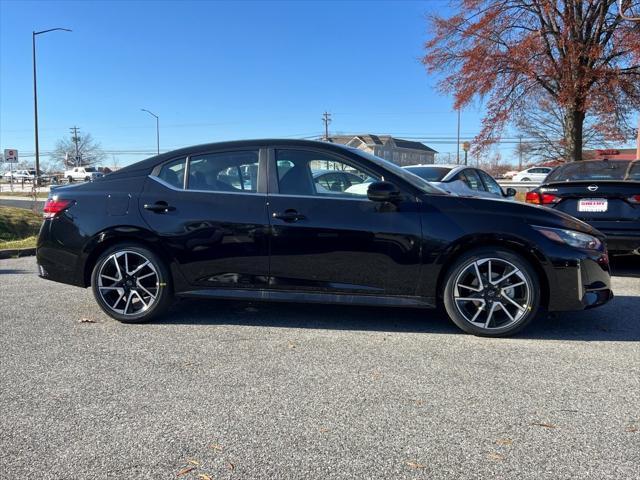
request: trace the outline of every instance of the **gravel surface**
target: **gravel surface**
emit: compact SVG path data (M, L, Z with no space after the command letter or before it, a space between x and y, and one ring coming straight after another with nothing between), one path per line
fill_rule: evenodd
M136 479L140 478L221 479L327 478L378 479L422 478L437 479L640 479L640 262L619 261L614 286L617 297L605 307L543 319L515 338L493 340L464 335L439 314L417 310L203 301L182 301L160 322L144 325L123 325L106 317L94 303L90 291L37 279L34 257L0 261L0 479Z

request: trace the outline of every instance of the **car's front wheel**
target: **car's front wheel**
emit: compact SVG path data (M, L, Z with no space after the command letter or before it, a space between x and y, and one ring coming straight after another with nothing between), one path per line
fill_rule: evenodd
M528 262L520 256L507 250L487 248L470 251L460 257L449 270L445 280L444 297L444 306L449 316L456 325L466 332L482 336L493 336L497 337L511 335L521 330L535 318L540 304L540 282L536 273Z
M144 247L134 244L120 244L109 249L102 254L96 263L92 275L92 289L97 302L104 312L119 321L127 323L140 323L148 321L165 312L172 302L171 276L165 264L155 253Z

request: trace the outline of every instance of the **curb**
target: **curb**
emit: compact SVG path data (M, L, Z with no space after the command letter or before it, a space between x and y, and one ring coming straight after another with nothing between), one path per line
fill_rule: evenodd
M17 249L0 249L0 259L5 259L21 257L32 256L36 254L36 247L31 248Z

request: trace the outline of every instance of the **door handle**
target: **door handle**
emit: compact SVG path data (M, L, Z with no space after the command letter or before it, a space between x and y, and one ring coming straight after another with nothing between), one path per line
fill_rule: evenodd
M163 214L175 210L175 207L171 206L165 201L159 201L154 204L145 204L144 209L151 211L155 213Z
M275 211L272 215L273 218L285 221L286 222L294 222L306 219L305 215L299 214L296 210L288 209L281 213Z

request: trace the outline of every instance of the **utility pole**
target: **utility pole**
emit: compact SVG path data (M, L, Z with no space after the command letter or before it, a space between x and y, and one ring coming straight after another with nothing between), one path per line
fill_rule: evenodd
M331 121L331 114L326 111L325 111L322 116L322 120L324 124L325 133L324 138L324 140L328 142L329 140L328 126Z
M70 130L73 134L72 139L75 144L75 166L78 167L80 166L79 142L78 132L79 128L79 127L75 126L70 128Z
M460 110L458 107L457 112L457 150L456 163L460 165L460 129L461 117Z
M519 171L522 171L523 158L522 141L522 136L519 136Z

